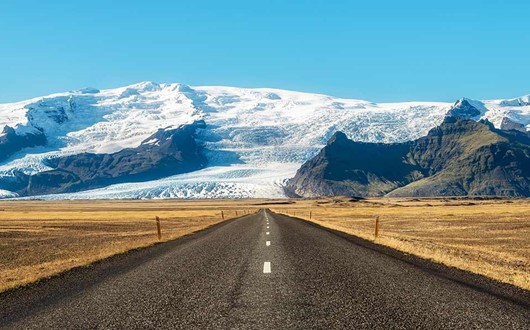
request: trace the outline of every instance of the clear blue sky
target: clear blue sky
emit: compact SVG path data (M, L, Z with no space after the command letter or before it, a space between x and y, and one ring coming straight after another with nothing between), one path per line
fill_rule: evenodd
M246 87L271 87L322 93L337 96L379 101L425 100L452 101L463 96L482 99L515 97L530 93L530 1L451 0L437 1L344 1L322 0L230 1L211 0L161 1L155 0L23 1L0 1L0 102L7 102L90 86L102 89L122 86L146 80L161 82L178 82L194 85L222 85Z

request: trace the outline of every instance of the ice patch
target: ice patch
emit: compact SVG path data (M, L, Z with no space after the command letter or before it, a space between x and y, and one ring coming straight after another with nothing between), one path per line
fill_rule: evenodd
M207 168L196 172L174 176L162 179L139 183L129 183L113 185L108 187L70 194L61 194L32 197L23 199L44 199L48 200L65 199L139 199L176 198L196 199L241 198L286 198L282 187L286 178L294 176L300 164L273 163L261 168L247 165L239 165Z
M0 189L0 199L4 199L15 198L19 197L18 194L15 193L10 191Z

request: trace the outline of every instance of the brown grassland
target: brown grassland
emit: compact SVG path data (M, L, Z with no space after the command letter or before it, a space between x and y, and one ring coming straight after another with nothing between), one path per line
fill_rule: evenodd
M44 278L80 266L86 265L98 260L133 249L148 246L159 242L157 235L155 215L161 218L162 241L174 239L208 227L222 221L220 205L225 202L139 201L5 201L0 203L0 292ZM225 219L234 218L236 210L229 207L224 209ZM243 212L244 208L239 208L238 216Z
M351 234L395 249L450 266L469 271L530 290L530 199L512 200L503 199L489 200L481 200L446 198L430 199L370 199L357 201L344 198L335 198L324 200L304 200L288 206L271 208L276 212L280 212L308 220L311 211L311 220L319 225ZM375 240L375 219L380 216L379 235Z
M375 217L380 215L380 232L376 242L402 251L486 276L530 290L530 200L385 199L351 200L345 198L296 200L236 200L190 201L171 200L159 201L0 201L0 291L36 281L75 267L86 265L103 258L137 248L157 243L155 215L161 218L163 241L187 235L222 221L221 209L227 220L245 212L253 212L262 207L308 220L311 211L311 221L326 227L342 231L373 241Z

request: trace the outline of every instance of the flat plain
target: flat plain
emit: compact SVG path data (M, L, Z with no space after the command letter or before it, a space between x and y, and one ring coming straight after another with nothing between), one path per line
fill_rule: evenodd
M75 201L0 201L0 292L120 253L158 243L155 216L161 217L162 241L171 240L206 228L222 221L226 220L265 208L314 222L319 225L374 241L375 217L380 216L380 232L375 242L392 248L451 266L486 276L530 290L530 201L525 199L515 200L504 199L482 200L446 198L434 199L374 199L360 200L345 198L324 198L291 200L216 200L186 201L179 200Z
M359 200L346 198L334 198L322 200L303 200L288 206L275 206L272 210L311 221L322 226L363 238L408 253L440 263L482 275L530 290L530 199L471 199L449 198L424 199L404 198ZM375 218L379 216L379 234L375 239Z
M148 246L159 242L157 232L155 216L161 217L162 241L174 239L197 231L223 221L220 206L225 202L140 201L61 201L57 202L39 201L5 201L0 203L0 291L26 284L80 266L86 265L98 260L133 249ZM223 213L226 219L236 217L236 210L225 209ZM251 211L240 209L238 214Z

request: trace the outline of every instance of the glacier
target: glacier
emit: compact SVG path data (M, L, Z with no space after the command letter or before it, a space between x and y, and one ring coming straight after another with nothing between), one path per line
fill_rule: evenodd
M82 192L28 197L49 199L146 198L284 198L283 187L285 180L292 177L301 164L316 154L336 131L342 131L352 140L370 142L402 142L419 138L441 122L455 104L446 102L421 102L377 103L361 100L340 98L324 95L267 88L244 88L213 86L190 86L176 83L164 84L144 82L120 88L103 90L92 88L55 94L20 102L0 105L0 127L11 126L20 135L37 131L44 132L48 140L48 145L22 149L0 163L0 180L12 177L17 170L29 175L50 169L45 164L46 159L84 152L109 153L137 146L159 129L169 129L203 119L207 127L198 131L198 139L206 148L208 167L198 171L146 182L124 183ZM487 119L499 128L508 120L530 129L530 108L529 95L514 99L482 101L463 99L477 109L476 119ZM17 198L12 192L2 190L0 198Z

